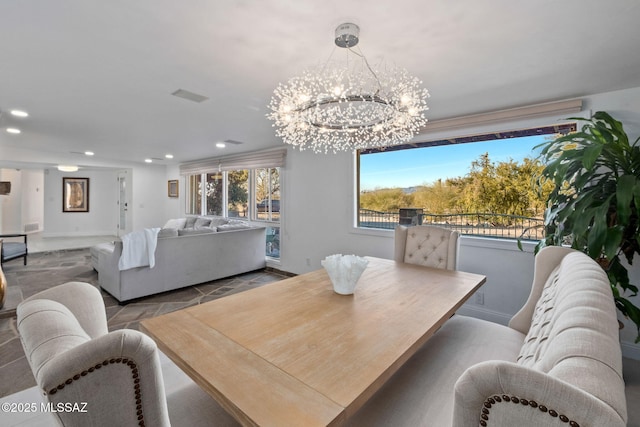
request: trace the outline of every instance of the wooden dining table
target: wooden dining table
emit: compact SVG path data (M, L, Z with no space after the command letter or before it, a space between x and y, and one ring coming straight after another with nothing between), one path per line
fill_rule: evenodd
M270 426L332 426L341 424L352 415L415 353L486 279L482 275L424 267L367 256L369 263L359 280L353 295L336 294L325 270L317 270L192 307L141 321L142 330L156 341L160 349L243 425Z

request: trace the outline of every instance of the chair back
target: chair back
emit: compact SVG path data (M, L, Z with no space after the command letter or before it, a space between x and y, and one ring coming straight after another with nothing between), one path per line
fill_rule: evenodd
M455 231L436 226L424 225L408 227L399 225L395 228L394 245L394 260L401 262L451 270L455 270L457 266L457 250L459 233Z
M17 324L25 354L39 387L51 406L54 415L62 426L166 426L170 425L159 355L155 342L139 331L124 329L107 333L105 311L103 299L98 289L87 283L71 282L42 292L22 302L17 309Z
M27 238L27 234L4 234L0 236L0 264L10 260L18 258L23 258L23 264L27 266L27 257L28 253ZM15 238L22 239L22 242L11 240L1 240L4 239L17 239Z

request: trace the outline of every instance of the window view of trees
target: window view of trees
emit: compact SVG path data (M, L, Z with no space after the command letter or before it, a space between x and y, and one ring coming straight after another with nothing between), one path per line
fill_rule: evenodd
M219 171L204 174L188 175L186 185L186 214L199 215L203 214L245 219L264 223L266 227L266 255L273 258L279 258L280 250L280 168L262 168L249 170ZM249 203L251 197L255 204L251 207Z
M248 213L247 208L249 189L249 170L228 171L228 217L239 217L246 218Z
M207 215L222 215L223 197L223 179L222 172L218 172L214 173L208 173L205 189L206 193L206 197Z
M461 177L444 180L440 179L430 184L424 184L406 189L402 188L381 189L362 192L360 196L360 208L385 212L391 212L408 207L418 207L429 213L440 214L479 212L508 214L535 217L541 217L544 211L544 201L552 189L551 183L547 184L544 193L538 193L532 184L538 178L543 167L537 159L526 158L521 162L510 161L504 162L492 162L488 152L471 163L469 173Z
M279 222L280 216L280 173L279 168L267 168L265 169L256 169L255 178L255 187L256 219Z
M360 185L366 175L367 183L359 192L358 226L370 228L391 228L407 219L399 215L401 209L414 208L419 215L410 219L414 223L436 223L470 234L493 235L503 237L519 237L535 229L535 233L543 233L542 224L546 200L553 188L551 181L540 188L536 185L544 166L532 149L536 145L558 134L557 126L539 129L523 131L522 144L518 141L519 135L495 135L469 137L467 141L447 141L422 147L408 147L385 152L360 153ZM385 182L402 182L406 184L370 187L375 179ZM428 173L442 171L444 177L428 180ZM371 154L378 156L375 162L365 158ZM478 154L478 147L488 150ZM512 152L516 154L516 160L510 156ZM532 233L531 238L542 237ZM476 145L476 139L482 143ZM404 157L399 156L401 150ZM473 153L475 157L467 157Z

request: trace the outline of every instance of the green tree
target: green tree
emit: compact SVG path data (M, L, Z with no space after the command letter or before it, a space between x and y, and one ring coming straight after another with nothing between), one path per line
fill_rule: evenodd
M454 209L454 204L457 193L457 188L452 187L449 183L450 182L439 179L432 184L419 186L413 196L413 202L416 207L422 207L427 212L434 214L442 214L451 213Z
M384 212L397 212L400 208L413 207L413 195L405 193L402 188L393 188L391 189L377 189L372 191L362 192L360 196L360 207L364 209L369 209Z
M270 168L266 169L256 169L256 201L259 202L268 198L270 193L272 199L279 199L280 189L279 168Z
M408 194L401 188L391 188L362 192L360 196L360 207L385 212L397 212L398 208L409 207L423 208L425 213L440 214L471 213L493 213L534 217L542 217L545 207L545 201L554 187L550 181L540 187L536 185L544 167L538 159L526 158L521 162L511 160L500 162L493 162L487 152L471 163L469 172L465 176L437 181L417 187L415 192Z
M245 216L248 199L248 184L249 170L239 170L237 171L232 171L228 172L228 208L230 217L234 211L238 213L236 214Z
M544 209L544 201L551 190L550 184L543 188L541 193L537 193L535 184L544 166L536 159L525 158L521 164L512 160L496 163L491 161L488 153L484 153L476 160L472 162L469 173L463 177L450 180L450 184L459 191L455 201L456 206L465 212L477 212L527 216L541 216Z

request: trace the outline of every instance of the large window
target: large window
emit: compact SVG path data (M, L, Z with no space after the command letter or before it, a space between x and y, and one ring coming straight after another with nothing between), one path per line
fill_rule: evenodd
M201 174L188 175L186 181L186 213L194 215L209 215L250 220L257 223L263 223L266 227L266 239L265 246L267 256L278 259L280 255L280 168L259 168L253 169L209 172ZM249 200L255 201L250 205Z
M462 233L497 237L538 239L543 232L542 221L545 194L536 191L533 181L543 166L538 160L533 147L558 134L576 130L575 123L570 124L496 133L392 147L382 150L363 150L358 155L358 209L356 221L359 227L392 229L398 224L410 225L431 223L456 229Z

